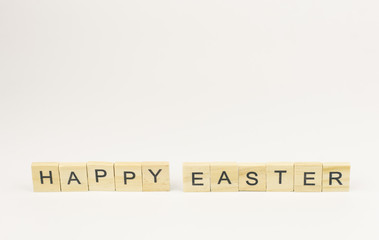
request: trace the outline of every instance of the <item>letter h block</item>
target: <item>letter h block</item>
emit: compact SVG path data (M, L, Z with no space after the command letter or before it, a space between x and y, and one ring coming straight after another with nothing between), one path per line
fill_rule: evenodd
M183 163L183 191L186 192L210 192L210 164L208 163L196 162L185 162L187 163Z
M59 164L55 162L36 162L31 165L32 170L33 188L34 192L59 192L61 191L59 171Z

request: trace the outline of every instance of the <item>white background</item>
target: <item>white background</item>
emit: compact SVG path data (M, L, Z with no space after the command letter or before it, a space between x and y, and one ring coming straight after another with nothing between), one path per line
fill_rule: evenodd
M379 206L378 181L379 139L379 1L319 0L254 1L224 0L160 0L112 1L76 0L56 1L0 0L0 158L1 164L0 239L291 239L374 239L378 234ZM181 164L185 161L248 161L252 162L293 161L351 161L351 192L345 193L182 193ZM78 161L141 161L145 160L170 161L172 192L157 193L92 192L78 193L33 193L30 164L39 161L73 162Z

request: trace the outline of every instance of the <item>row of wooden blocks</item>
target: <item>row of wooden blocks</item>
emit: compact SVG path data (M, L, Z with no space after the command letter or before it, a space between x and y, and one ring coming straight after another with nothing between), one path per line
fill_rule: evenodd
M226 192L247 191L312 192L349 191L350 173L350 163L321 163L317 162L291 163L252 163L218 162L206 163L194 162L183 164L183 191L188 192ZM170 191L169 162L118 162L114 163L106 162L89 162L87 163L32 163L32 172L34 191L38 192L77 191Z

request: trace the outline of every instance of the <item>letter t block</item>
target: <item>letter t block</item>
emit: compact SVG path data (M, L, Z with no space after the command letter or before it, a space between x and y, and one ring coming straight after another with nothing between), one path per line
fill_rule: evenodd
M283 163L268 163L267 166L267 191L276 192L292 192L294 188L294 165L295 164L291 163L281 162Z

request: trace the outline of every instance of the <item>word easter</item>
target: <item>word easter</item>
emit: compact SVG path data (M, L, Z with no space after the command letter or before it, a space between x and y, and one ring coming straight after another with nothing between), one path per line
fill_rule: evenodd
M344 163L241 163L217 162L207 163L183 163L183 191L188 192L224 192L247 191L267 191L282 192L286 191L307 192L349 191L350 173L350 163ZM32 163L32 172L34 192L51 192L94 191L170 191L169 162L118 162L114 163L104 162L90 162L86 163Z
M197 163L183 163L183 190L186 192L225 192L248 191L294 192L316 192L349 191L350 173L350 163L325 163L313 162L291 163L228 163L224 162L208 163Z

